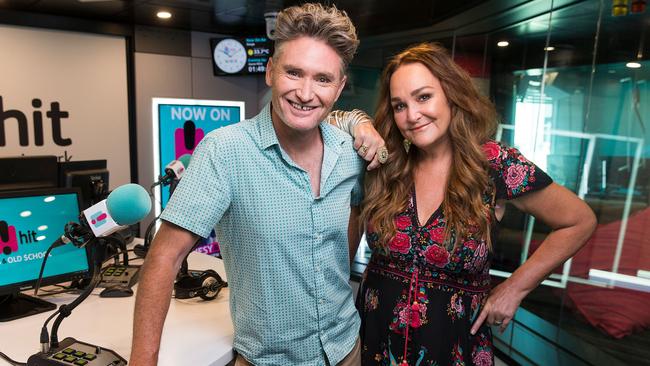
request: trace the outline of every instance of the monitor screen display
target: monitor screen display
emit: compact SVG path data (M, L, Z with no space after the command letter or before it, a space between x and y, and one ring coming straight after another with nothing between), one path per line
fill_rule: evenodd
M78 222L79 208L78 189L50 189L0 193L0 295L31 288L38 277L44 255L49 246L63 234L66 222ZM52 250L46 264L43 276L43 285L58 283L81 277L90 268L86 249L67 244Z
M67 187L66 182L68 173L76 171L89 170L107 170L107 160L103 159L104 160L92 160L70 161L58 162L58 187Z
M86 160L84 161L75 161L59 162L58 167L58 171L59 187L67 187L65 188L78 187L81 191L81 199L82 203L81 208L85 209L107 197L109 189L109 173L107 169L107 160Z

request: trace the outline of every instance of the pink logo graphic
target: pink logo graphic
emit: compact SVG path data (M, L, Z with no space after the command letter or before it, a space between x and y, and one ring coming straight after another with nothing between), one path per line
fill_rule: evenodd
M91 216L91 223L95 228L99 227L105 223L106 223L107 214L102 211L97 212L92 215Z
M204 137L204 131L200 128L197 129L194 122L189 120L184 123L183 128L175 129L175 159L177 159L181 156L185 154L192 154L195 148L198 144Z
M7 222L0 220L0 246L4 254L8 255L14 252L18 251L18 245L16 233L16 230L14 226L9 226Z

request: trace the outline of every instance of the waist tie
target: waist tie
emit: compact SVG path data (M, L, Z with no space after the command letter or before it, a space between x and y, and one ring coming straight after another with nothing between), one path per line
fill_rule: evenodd
M398 366L409 366L407 360L407 353L409 337L409 327L417 328L421 325L420 316L420 305L417 301L418 282L419 278L418 269L415 268L411 277L407 303L408 308L407 310L408 318L406 323L405 336L403 359L402 363ZM412 298L414 302L410 302Z

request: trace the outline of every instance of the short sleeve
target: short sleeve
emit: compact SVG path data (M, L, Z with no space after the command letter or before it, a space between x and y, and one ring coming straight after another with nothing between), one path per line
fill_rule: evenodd
M351 197L351 206L355 206L356 207L360 206L362 201L364 197L363 182L364 176L365 176L363 172L360 172L356 182L352 190Z
M512 199L517 198L527 193L542 189L549 185L553 182L552 178L546 173L532 162L522 155L518 149L506 146L498 142L490 141L482 145L490 166L491 176L496 186L496 199Z
M219 147L218 138L213 134L209 134L199 143L194 152L189 166L178 185L161 216L162 219L192 232L204 238L209 236L211 231L221 218L230 205L231 199L230 185L228 179L227 165L220 158Z

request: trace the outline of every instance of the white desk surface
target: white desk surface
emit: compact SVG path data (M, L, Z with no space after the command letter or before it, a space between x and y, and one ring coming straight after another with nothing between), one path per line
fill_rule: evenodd
M172 299L163 330L159 359L159 365L210 365L219 366L227 364L233 357L232 345L234 332L229 309L229 289L224 287L215 300L204 301L199 298L180 300ZM128 360L130 358L133 315L135 296L123 298L101 298L97 295L103 289L99 288L75 309L69 317L62 322L58 334L59 340L69 337L88 343L111 349ZM39 351L39 340L40 330L44 322L54 310L0 324L0 350L16 361L25 363L29 356ZM215 269L223 279L227 281L222 260L195 252L189 256L189 268L197 270ZM76 296L68 293L44 297L44 299L57 305L71 302ZM0 358L0 365L10 365L6 361ZM137 284L133 289L137 291Z

